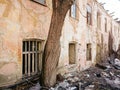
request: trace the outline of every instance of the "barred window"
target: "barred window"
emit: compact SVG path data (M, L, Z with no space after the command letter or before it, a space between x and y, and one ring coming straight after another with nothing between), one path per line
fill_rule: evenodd
M23 45L22 49L23 47L22 54L22 74L26 76L34 75L35 74L41 71L42 64L42 60L43 48L43 41L39 40L27 40L23 41Z

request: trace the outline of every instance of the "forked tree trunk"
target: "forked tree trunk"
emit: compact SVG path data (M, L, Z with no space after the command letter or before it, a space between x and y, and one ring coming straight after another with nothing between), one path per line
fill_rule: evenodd
M42 66L43 65L41 77L41 83L43 86L47 86L48 87L53 86L56 82L56 69L58 64L60 53L60 38L62 30L62 29L64 22L65 17L67 12L70 8L73 2L73 0L52 0L53 8L53 12L51 20L51 23L48 36L45 47L43 58L43 62Z

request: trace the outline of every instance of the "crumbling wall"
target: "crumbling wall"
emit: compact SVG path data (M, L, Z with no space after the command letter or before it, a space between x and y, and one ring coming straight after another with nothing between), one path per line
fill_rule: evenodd
M115 40L114 44L116 48L117 45L118 47L118 34L116 30L112 28L112 31L109 27L110 27L110 23L112 20L105 12L105 10L93 0L78 0L79 2L77 7L78 11L78 18L76 19L70 17L70 11L67 13L64 24L61 39L61 52L58 67L58 72L66 73L72 69L73 70L83 70L87 68L97 61L97 59L101 60L101 56L102 57L106 55L104 54L108 52L108 44L109 46L109 50L110 54L114 46L112 46L112 42ZM47 38L50 23L52 11L52 0L46 0L46 5L42 5L34 2L31 0L0 0L0 52L0 86L4 84L13 84L10 82L14 82L22 78L22 44L23 40L28 39L37 39L46 40ZM76 63L73 65L69 65L69 43L75 43L76 47ZM92 9L92 25L90 26L87 25L86 20L87 16L86 15L86 7L87 3L91 5ZM86 57L86 45L91 42L92 52L92 60L87 62ZM100 31L97 27L97 19L96 15L98 10L100 11L102 16L101 17L101 26L102 24L101 29ZM104 27L104 18L107 17L108 21L108 31L106 33L105 31L103 27ZM97 45L100 45L99 52L98 54L97 52ZM112 22L112 27L114 26L115 22ZM96 57L98 56L96 55L102 55L100 56Z
M23 40L28 39L34 39L46 40L49 28L51 17L52 11L51 6L52 8L51 0L46 0L46 3L47 7L45 6L32 1L33 0L0 0L0 87L5 85L9 85L14 83L22 78L22 44Z

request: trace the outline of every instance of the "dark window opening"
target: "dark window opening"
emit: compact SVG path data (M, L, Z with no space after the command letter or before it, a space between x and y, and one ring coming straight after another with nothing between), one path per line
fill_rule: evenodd
M107 32L107 19L105 17L105 32Z
M101 15L98 11L97 13L97 26L100 30L101 28Z
M87 5L87 23L88 25L92 25L92 9L90 5Z
M91 48L91 44L87 44L87 50L86 55L87 53L86 57L87 55L87 60L90 61L92 60Z

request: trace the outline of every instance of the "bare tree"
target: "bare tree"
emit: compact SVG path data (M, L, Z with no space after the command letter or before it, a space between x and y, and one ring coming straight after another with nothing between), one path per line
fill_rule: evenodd
M75 0L52 0L53 10L51 21L49 32L45 47L43 58L43 62L42 66L43 65L41 77L41 81L40 79L42 85L45 86L49 87L54 85L56 82L56 69L58 64L60 53L60 38L62 30L62 29L64 22L65 17L67 12L68 11Z

